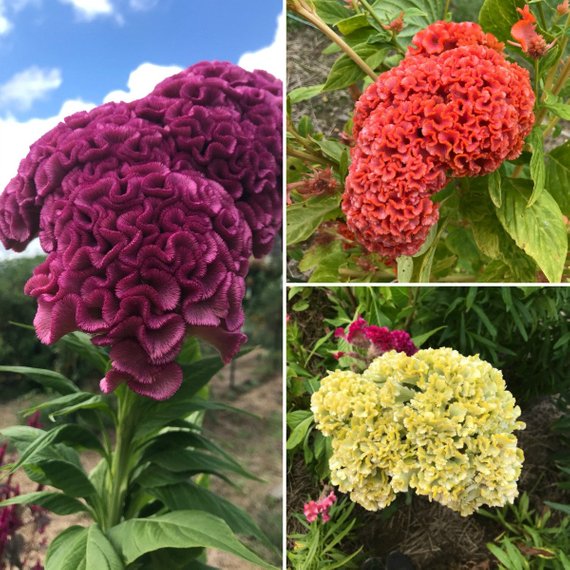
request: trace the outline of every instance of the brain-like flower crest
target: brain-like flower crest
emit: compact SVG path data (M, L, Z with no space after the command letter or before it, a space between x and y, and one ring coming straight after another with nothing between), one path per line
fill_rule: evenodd
M397 493L410 489L467 516L483 505L500 506L513 501L517 494L517 481L522 468L523 454L512 432L526 427L518 419L520 411L512 395L506 389L501 373L477 356L466 357L449 348L420 350L411 356L393 350L377 358L362 375L346 371L335 371L322 380L320 389L313 395L311 406L319 430L331 439L333 453L330 459L331 482L366 509L377 510L385 507L393 501Z
M172 395L182 382L181 368L174 362L187 332L203 338L218 348L225 362L232 358L244 341L242 301L250 256L267 254L281 223L281 83L264 71L249 73L230 63L201 63L163 81L146 98L130 103L108 103L91 111L70 116L34 144L0 199L0 238L5 246L20 251L37 235L48 257L35 271L25 290L39 301L34 323L40 340L50 344L74 329L92 334L94 344L110 347L112 367L100 384L106 393L125 381L135 392L161 400Z
M403 255L412 255L418 251L438 217L438 205L429 198L446 185L450 177L483 175L496 170L504 160L516 158L521 152L524 140L532 128L534 97L527 71L516 64L508 62L502 54L503 45L491 34L485 34L476 23L436 22L418 33L401 64L384 73L365 91L356 105L354 116L354 145L342 206L349 228L365 247L391 259Z

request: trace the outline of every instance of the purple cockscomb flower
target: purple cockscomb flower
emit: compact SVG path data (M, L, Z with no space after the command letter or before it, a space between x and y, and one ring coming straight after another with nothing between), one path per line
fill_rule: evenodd
M249 73L230 63L201 63L160 83L149 96L131 103L111 103L70 116L35 143L0 199L0 238L6 247L21 251L37 234L48 256L25 286L26 292L38 299L38 309L34 323L41 342L52 343L74 329L92 334L94 344L110 347L112 367L100 384L106 393L125 381L137 393L157 399L167 399L178 389L183 375L175 360L186 333L201 337L217 347L225 361L230 361L246 338L240 331L243 321L242 302L250 255L261 256L269 251L281 222L281 83L263 71Z

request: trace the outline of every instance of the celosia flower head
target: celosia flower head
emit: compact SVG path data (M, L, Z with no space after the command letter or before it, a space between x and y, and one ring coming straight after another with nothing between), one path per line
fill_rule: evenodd
M35 143L0 199L0 238L6 247L21 251L37 235L48 256L26 285L26 292L39 300L34 322L39 339L48 344L76 329L93 335L93 343L110 347L112 367L100 385L108 393L123 381L140 394L161 400L172 395L183 380L180 367L174 362L187 332L205 339L219 349L225 362L231 359L244 341L242 301L249 256L267 254L280 223L281 83L264 71L249 73L230 63L202 62L162 82L147 97L130 103L111 103L70 116Z
M333 490L325 496L322 496L318 501L311 500L304 504L303 510L305 517L309 523L315 522L320 516L323 523L327 523L330 519L329 508L336 502L337 498Z
M513 501L518 492L516 483L521 471L523 455L512 432L525 427L517 419L521 411L506 388L501 373L477 356L465 357L450 348L420 350L410 357L401 352L391 351L377 358L361 376L353 372L335 371L323 379L320 388L312 397L311 407L319 430L331 439L333 453L330 459L331 481L369 511L384 508L393 501L397 493L411 489L466 516L483 505L500 506Z
M522 9L517 7L517 11L521 14L521 19L512 26L511 31L511 35L518 42L513 42L509 41L510 44L520 47L524 53L528 54L535 59L542 57L554 44L554 42L547 44L543 36L536 31L536 19L530 11L528 3Z
M348 326L346 333L342 327L337 328L334 333L334 337L343 339L347 342L357 348L368 349L368 352L374 356L393 350L404 352L409 356L415 353L418 349L413 342L408 332L401 330L391 330L386 327L381 327L374 325L369 325L363 317L359 316ZM342 352L337 354L343 355L345 353Z
M429 197L447 185L450 176L456 177L482 175L496 170L504 160L516 158L521 152L524 140L532 128L534 97L527 71L505 59L502 53L503 45L490 34L485 34L476 23L437 22L417 33L406 55L399 65L382 74L363 93L356 105L354 115L354 146L351 150L351 162L342 204L348 227L365 247L390 259L416 253L438 219L438 207Z

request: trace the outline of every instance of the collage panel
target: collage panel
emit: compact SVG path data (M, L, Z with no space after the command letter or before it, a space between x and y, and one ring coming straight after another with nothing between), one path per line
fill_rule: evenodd
M282 301L283 89L285 50L284 0L189 2L181 0L0 0L0 570L279 570L283 565L283 312Z
M297 283L382 282L513 283L568 283L570 276L568 249L570 165L569 127L568 3L500 0L289 0L287 27L287 229L288 281Z
M570 360L570 289L561 287L447 286L331 287L289 286L287 297L287 554L288 568L314 570L327 568L409 570L568 568L570 545L570 421L568 364Z

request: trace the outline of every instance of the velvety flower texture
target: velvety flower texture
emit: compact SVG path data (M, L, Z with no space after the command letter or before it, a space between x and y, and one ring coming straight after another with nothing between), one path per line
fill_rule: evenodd
M521 412L498 370L476 356L464 356L449 348L419 350L411 356L392 350L375 359L362 374L341 370L328 373L310 400L317 428L330 439L332 451L329 461L331 483L368 510L382 510L395 499L397 493L413 490L466 516L472 514L482 505L501 506L513 502L518 493L517 484L524 457L513 432L525 428L525 424L517 420Z
M525 138L532 129L534 97L527 71L516 64L508 62L501 53L503 45L490 34L485 34L476 23L437 22L416 34L406 56L399 65L384 73L365 91L356 105L354 116L354 147L342 205L349 228L366 248L390 258L417 253L430 229L438 221L438 206L429 197L442 189L451 177L484 175L497 169L504 160L516 158L520 154Z
M159 399L171 397L182 381L182 371L175 361L186 333L202 337L217 348L226 362L231 359L244 341L242 304L249 257L268 253L281 222L281 82L264 72L249 73L230 63L202 62L160 83L149 96L131 103L111 103L69 117L35 143L0 199L0 238L6 247L21 251L37 235L49 257L38 267L24 289L39 301L34 325L41 341L50 344L74 329L92 334L94 344L110 347L112 367L100 384L105 393L125 381L137 393Z

